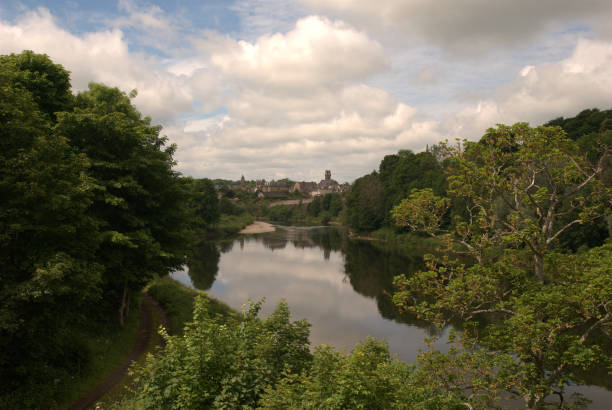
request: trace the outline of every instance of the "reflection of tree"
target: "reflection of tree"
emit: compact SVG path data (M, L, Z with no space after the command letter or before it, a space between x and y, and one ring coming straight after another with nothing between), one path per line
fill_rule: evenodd
M215 243L204 241L197 245L190 256L188 262L188 273L195 288L202 290L207 290L211 288L216 278L220 257L220 253ZM230 245L233 243L229 241Z
M393 291L393 279L396 274L414 272L424 269L423 255L419 251L409 255L406 251L370 242L356 241L348 239L347 235L338 229L327 229L310 230L309 236L312 241L326 252L335 251L342 251L345 261L344 268L346 277L355 291L364 296L376 299L379 312L382 317L402 323L412 324L425 329L432 335L437 333L436 328L429 323L414 316L399 312L390 298Z
M219 241L216 243L219 251L222 253L226 253L230 252L233 248L234 244L234 240L226 240L222 241ZM244 238L241 237L239 240L241 245L241 250L244 242Z

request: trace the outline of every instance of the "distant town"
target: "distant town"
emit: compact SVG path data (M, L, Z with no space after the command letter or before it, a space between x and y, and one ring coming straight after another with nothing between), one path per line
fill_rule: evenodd
M350 190L350 183L339 184L336 180L332 179L330 170L326 170L323 179L318 182L310 181L311 182L304 181L298 182L287 179L266 181L265 179L257 180L246 180L243 174L239 182L223 180L215 180L215 187L221 196L226 192L231 190L235 192L239 191L255 193L259 198L266 199L277 199L286 197L290 194L300 193L304 198L315 197L331 193L342 193Z

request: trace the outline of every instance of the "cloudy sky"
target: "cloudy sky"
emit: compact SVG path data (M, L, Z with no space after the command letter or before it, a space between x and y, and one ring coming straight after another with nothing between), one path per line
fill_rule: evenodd
M337 181L350 181L375 169L383 156L405 148L417 152L441 140L459 138L478 139L489 126L525 121L537 125L559 116L572 116L586 108L612 109L612 0L375 0L193 0L185 1L3 0L0 4L0 55L27 49L46 54L70 70L74 91L85 90L89 81L101 82L127 91L138 89L134 102L143 113L164 126L163 133L179 146L176 156L181 173L198 177L239 179L242 174L247 178L318 180L328 168Z

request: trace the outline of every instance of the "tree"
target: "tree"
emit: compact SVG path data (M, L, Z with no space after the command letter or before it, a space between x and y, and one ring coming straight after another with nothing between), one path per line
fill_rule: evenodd
M47 119L56 120L55 112L70 110L73 104L73 97L70 84L69 72L60 65L53 63L47 55L34 53L28 50L18 54L0 56L0 64L13 66L15 74L10 77L11 87L20 88L28 91L41 112L47 115Z
M349 227L360 232L376 230L381 227L385 217L383 202L383 190L379 175L375 171L371 174L357 179L354 183L346 199L346 217Z
M531 128L522 123L488 130L479 143L466 143L465 148L446 146L452 165L449 169L449 194L465 205L464 218L458 215L450 228L441 229L441 217L448 208L450 200L436 196L431 190L416 191L392 211L398 223L438 237L443 245L438 256L429 256L428 269L409 277L402 275L394 281L399 290L394 297L396 305L441 326L454 318L466 321L465 339L468 345L477 343L484 348L479 366L487 365L496 370L490 373L491 385L477 387L493 398L499 388L524 399L527 408L544 406L549 395L556 394L564 401L564 385L582 382L575 369L589 369L600 363L610 362L602 338L612 325L612 244L581 254L561 254L555 248L559 236L573 227L604 215L609 210L611 193L598 178L609 149L605 148L594 166L580 153L577 146L557 127ZM475 366L472 372L466 371L461 383L466 393L477 389L469 379L477 370ZM453 361L441 354L435 363L449 371ZM497 356L485 354L487 350L504 353L503 360L492 361ZM476 263L467 263L456 255L472 256Z
M610 206L609 199L612 191L604 186L599 178L610 150L606 148L594 166L582 155L574 142L566 138L562 130L555 127L540 127L532 129L524 122L511 127L503 126L489 130L479 143L467 143L466 150L461 150L460 146L447 148L454 161L449 177L449 193L464 203L467 220L455 223L453 228L446 231L448 239L461 243L480 263L502 243L515 248L527 247L533 259L533 271L540 282L544 281L544 257L555 241L562 233L575 225L589 222L605 215ZM423 224L416 220L432 213L430 208L421 214L414 209L406 213L409 204L416 205L413 198L395 208L393 212L399 225ZM433 234L441 228L441 219L436 217L424 231ZM439 202L438 214L449 202ZM427 194L432 202L437 200L431 191ZM575 215L570 221L563 219L567 215Z
M105 302L118 307L118 316L121 324L128 311L131 293L144 285L156 274L165 275L169 270L178 268L184 263L186 242L186 193L176 172L172 170L174 146L165 146L167 139L159 136L160 126L151 126L149 118L143 118L132 104L128 96L117 89L91 83L88 90L77 95L75 111L59 113L55 134L67 136L72 145L90 159L91 165L88 173L93 179L95 196L88 213L97 221L100 231L100 245L95 257L104 266L103 285Z
M220 215L219 202L213 182L206 178L201 179L183 178L185 184L188 191L190 215L191 225L200 230L205 229L218 222Z
M53 393L53 386L47 381L66 377L75 370L84 352L69 329L84 324L90 305L100 299L101 266L91 257L98 244L96 223L86 213L93 196L91 179L87 175L90 163L84 155L74 152L65 137L53 132L48 99L45 89L63 88L63 76L59 85L53 83L56 79L39 71L32 73L30 65L22 71L18 61L42 62L45 67L62 72L61 68L51 65L47 57L27 53L0 57L0 198L0 347L0 402L9 407L37 407L41 397L48 399ZM28 390L33 385L38 386L36 394Z

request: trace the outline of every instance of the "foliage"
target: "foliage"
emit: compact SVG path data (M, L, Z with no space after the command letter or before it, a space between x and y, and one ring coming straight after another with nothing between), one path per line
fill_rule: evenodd
M183 285L170 277L167 276L154 279L146 288L149 294L155 298L168 314L170 320L171 328L167 330L176 335L182 335L186 324L193 321L193 316L194 302L197 296L203 293ZM219 314L223 317L232 317L239 314L225 304L207 295L208 305L208 311L212 318Z
M444 244L442 257L429 256L428 268L411 276L399 276L395 282L400 291L393 296L396 304L411 313L442 326L455 318L466 322L466 344L478 344L484 348L462 381L463 388L494 402L500 388L523 399L528 408L545 406L548 395L557 394L563 401L565 385L582 382L577 369L585 370L610 361L600 336L611 330L612 318L612 244L580 254L562 254L555 250L556 240L560 234L578 224L592 220L605 213L610 205L610 191L599 180L602 158L594 166L581 155L576 144L567 138L559 128L549 127L530 128L525 124L490 129L479 143L467 143L465 149L446 146L453 165L449 170L449 193L466 205L463 220L458 213L452 227L442 228L441 217L450 202L428 190L416 191L393 211L397 222L440 238ZM442 378L457 365L456 358L439 354L436 362ZM484 367L488 368L487 383L478 385L479 392L470 380ZM470 255L477 263L466 266L453 255Z
M167 345L163 355L158 358L150 356L144 366L137 370L137 399L145 408L230 408L255 407L266 387L275 383L285 368L298 373L305 369L311 359L308 344L309 324L303 321L290 322L288 306L282 302L272 315L264 320L256 318L262 303L253 303L243 311L242 320L226 323L220 316L209 317L207 300L201 296L197 296L194 310L194 321L186 326L183 337L171 337L163 332Z
M197 231L202 231L219 221L220 213L220 207L215 188L213 182L206 178L199 179L187 178L182 178L180 182L183 182L188 193L188 211L192 214L188 217L191 222L189 226Z
M368 175L356 180L347 196L346 209L346 222L350 228L359 232L369 232L394 224L390 211L414 190L427 188L431 190L437 195L444 194L446 187L444 171L445 164L441 160L444 155L441 146L435 146L435 150L423 152L416 154L409 150L401 150L396 154L385 156L379 166L379 172Z
M327 213L327 217L329 218L338 216L343 206L342 200L342 196L338 194L329 193L322 196L318 196L314 197L311 203L309 203L307 209L309 214L315 217L317 217L323 212Z
M363 232L372 231L381 227L385 217L383 202L383 188L381 183L379 174L375 172L357 179L352 186L350 191L346 198L346 211L345 215L347 225L358 232Z
M267 409L287 409L291 408L310 409L360 409L459 409L463 408L457 397L418 383L414 368L390 357L386 344L378 342L371 337L358 344L347 356L326 345L320 346L315 349L311 370L306 373L299 374L289 373L274 387L268 388L260 403L261 407Z
M73 102L73 96L71 92L69 73L60 65L53 63L47 55L34 53L28 50L18 54L0 56L0 65L13 68L13 73L8 80L11 88L20 89L32 96L33 101L45 117L50 120L55 120L55 112L72 110Z
M41 84L40 96L28 91L48 76L42 70L49 69L51 78L57 69L46 56L33 56L28 51L22 55L0 57L0 202L0 343L0 394L11 394L1 400L9 405L13 401L31 407L39 397L53 394L53 388L44 380L68 377L71 368L86 352L69 331L70 326L83 323L90 304L99 300L101 265L91 258L91 250L97 246L96 225L85 213L92 201L92 180L86 175L90 163L85 156L72 150L66 138L52 132L52 119L37 102L42 104L47 95ZM26 60L40 65L40 72L19 71L20 63ZM23 388L31 383L40 383L39 395L31 396ZM68 370L56 365L63 362L69 363Z
M609 121L612 119L612 110L602 110L596 109L587 109L582 111L574 117L568 118L559 117L544 124L546 126L557 126L562 128L567 134L569 138L576 141L585 135L601 132L611 129Z
M304 321L290 322L290 314L286 303L282 302L268 318L261 320L257 316L262 303L252 303L243 309L242 318L225 320L209 313L207 300L202 294L195 299L194 321L186 326L183 338L169 336L162 330L168 346L159 357L149 356L145 364L135 369L137 375L135 393L130 406L140 408L270 408L278 409L309 408L343 409L347 408L464 409L457 395L439 389L421 385L420 381L424 376L412 367L392 358L389 354L387 345L370 338L356 346L350 354L343 354L324 344L310 353L308 338L309 324Z
M26 51L18 55L0 56L0 227L0 346L0 407L21 408L53 406L63 384L86 369L92 353L79 335L96 328L118 309L120 323L126 317L132 303L130 295L141 288L155 273L166 274L170 268L180 266L184 259L186 242L184 233L188 215L183 205L186 195L177 173L173 171L173 146L165 147L165 138L159 136L160 127L154 126L136 110L127 96L119 90L96 84L76 97L71 94L69 73L46 56Z
M75 111L58 113L56 133L67 136L71 144L91 160L89 174L93 178L95 195L89 213L98 222L101 243L94 258L104 265L103 286L106 302L117 307L122 322L131 293L145 285L156 274L163 274L183 264L186 241L186 224L187 214L184 206L187 195L181 184L177 173L172 170L174 146L165 147L166 137L159 137L160 127L150 125L150 119L141 117L127 96L117 89L91 83L88 90L77 95Z
M385 217L385 224L392 224L390 213L392 207L396 205L411 192L416 189L429 188L438 195L444 193L445 187L445 178L442 165L438 160L435 155L428 151L415 154L409 150L400 150L397 154L385 156L381 162L379 168L380 179L383 186L383 197Z

